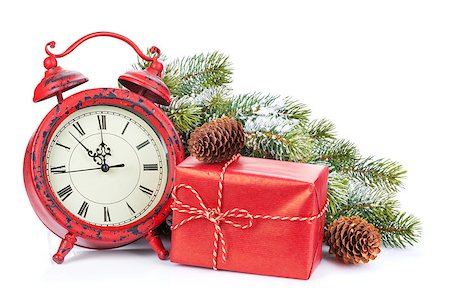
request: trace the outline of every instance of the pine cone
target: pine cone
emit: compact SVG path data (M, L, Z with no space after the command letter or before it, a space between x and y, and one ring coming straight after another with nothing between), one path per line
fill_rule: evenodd
M374 260L380 252L381 235L375 227L364 219L359 217L344 217L342 216L330 224L326 233L325 234L325 239L330 248L329 252L332 254L336 254L336 258L340 259L347 264L349 263L356 264L361 261L368 264L369 260Z
M208 163L216 163L228 160L236 154L238 154L245 144L245 137L243 127L240 122L225 116L219 119L216 119L204 124L192 133L188 142L188 151L199 160Z

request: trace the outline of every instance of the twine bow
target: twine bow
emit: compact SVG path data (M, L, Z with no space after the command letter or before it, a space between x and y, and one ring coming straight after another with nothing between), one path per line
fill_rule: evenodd
M227 257L226 244L220 223L224 223L243 230L252 227L254 219L292 221L312 221L321 217L325 213L329 203L328 199L319 214L311 217L290 217L282 216L260 215L252 215L246 209L235 208L222 212L223 188L224 177L227 167L238 159L241 155L237 154L224 164L220 175L218 193L217 208L208 208L204 203L202 198L199 194L192 186L184 184L180 184L174 187L172 194L173 201L172 210L180 213L193 214L170 228L175 230L191 221L204 218L213 223L215 229L214 234L214 246L212 255L213 269L217 271L217 262L219 245L222 252L221 256L224 263ZM177 191L182 188L187 189L195 196L199 203L200 208L194 207L181 201L177 197Z
M225 263L227 254L226 249L226 244L220 224L225 223L231 225L236 228L245 229L250 228L253 224L253 216L245 209L234 208L223 212L221 210L223 194L223 180L226 169L232 163L240 156L236 155L223 166L219 182L218 197L217 208L210 208L206 207L201 197L197 191L189 185L181 184L175 186L172 195L174 201L172 205L172 210L182 213L194 214L172 227L172 230L176 230L183 225L193 220L204 218L213 223L215 228L214 235L213 264L213 269L217 271L217 260L219 245L220 242L222 253L222 259ZM179 188L188 189L197 199L200 205L200 209L184 203L179 200L176 195ZM236 222L237 219L244 219L244 224Z

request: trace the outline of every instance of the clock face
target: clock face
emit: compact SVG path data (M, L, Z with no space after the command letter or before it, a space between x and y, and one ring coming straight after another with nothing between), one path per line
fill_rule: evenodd
M167 183L168 171L167 151L153 127L137 115L125 109L113 106L103 106L87 107L76 111L63 121L56 129L51 137L46 154L46 169L49 184L58 201L73 215L89 223L99 226L121 226L135 221L147 215L159 202L164 192Z

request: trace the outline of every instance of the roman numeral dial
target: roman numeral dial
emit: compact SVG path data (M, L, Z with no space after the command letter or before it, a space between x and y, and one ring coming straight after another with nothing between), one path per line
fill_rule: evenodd
M55 174L59 174L66 173L66 167L65 165L61 165L63 166L51 167L50 171Z
M124 127L121 133L121 135L124 135L128 127L129 123L130 122L127 122Z
M143 142L136 146L137 150L140 150L151 143L149 142L151 141L147 140Z
M128 202L126 202L126 204L128 208L132 215L136 213L134 209L132 208Z
M97 115L97 116L99 127L102 130L106 130L106 115Z
M144 164L143 166L143 170L146 171L157 171L159 167L158 168L158 164Z
M78 216L79 215L85 218L86 218L87 213L88 211L89 205L90 204L84 201L81 206L78 212Z
M60 143L56 142L56 145L66 149L66 150L70 150L71 148L67 146Z
M154 194L153 193L154 191L148 188L141 185L140 187L139 185L139 189L144 193L150 196Z
M104 222L111 222L111 220L109 211L108 207L104 207Z
M69 185L67 185L67 186L58 191L57 193L61 200L62 201L66 200L73 192L72 187Z
M46 173L53 200L74 218L78 218L84 223L105 227L118 227L131 224L147 216L165 197L169 174L167 156L169 152L156 128L135 112L114 106L98 105L79 109L68 116L58 124L48 142L46 158Z
M74 123L73 126L76 129L80 136L84 136L86 134L84 130L78 121Z

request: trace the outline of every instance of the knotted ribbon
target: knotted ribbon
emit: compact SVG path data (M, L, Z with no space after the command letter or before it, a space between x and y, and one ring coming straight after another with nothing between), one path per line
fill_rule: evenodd
M208 208L204 203L202 198L199 194L192 186L184 184L180 184L174 187L172 194L173 202L171 207L173 211L193 215L170 227L172 230L176 230L187 223L199 219L204 218L213 223L215 229L214 234L214 246L212 256L213 269L217 271L217 262L219 245L222 252L221 256L223 261L226 262L227 255L225 239L220 224L224 223L243 230L252 227L255 219L290 221L306 221L310 222L319 218L325 213L329 202L328 198L319 214L309 217L294 217L282 216L260 215L253 215L247 210L239 208L235 208L222 212L223 190L224 176L228 166L238 159L241 155L237 154L224 164L220 175L218 193L217 207L213 208ZM177 191L182 188L187 189L195 196L199 203L200 208L194 207L179 200L177 196Z

